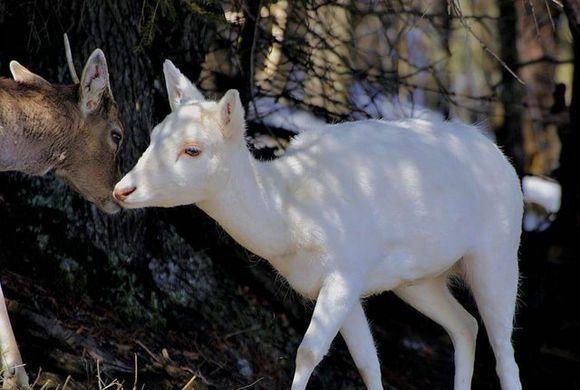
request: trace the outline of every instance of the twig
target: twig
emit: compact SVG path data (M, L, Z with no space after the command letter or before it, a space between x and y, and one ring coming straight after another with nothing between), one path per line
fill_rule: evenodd
M103 383L101 379L100 370L100 360L97 360L97 378L99 389L99 390L103 390Z
M545 55L534 59L517 64L518 69L519 68L544 62L557 65L561 64L565 64L572 63L573 59L572 58L568 59L564 59L562 60L552 57L548 55Z
M189 386L191 386L197 378L197 375L193 375L191 379L183 386L181 390L189 390Z
M461 23L472 36L478 41L482 48L494 58L522 85L526 85L524 81L520 79L518 75L494 52L478 37L462 16L462 12L454 0L448 0L448 3L450 10L454 10L459 17Z
M40 390L44 390L48 388L48 386L50 386L52 384L50 380L48 380L48 381L44 383L44 384L40 389Z
M39 368L38 371L37 375L34 382L29 386L31 390L32 389L38 384L42 372L42 368Z
M539 30L539 26L536 15L535 10L534 4L533 4L532 0L527 0L528 5L529 5L534 23L536 34L536 36L539 36L540 32Z
M136 340L136 343L144 349L156 362L160 363L160 360L158 356L156 355L143 344L140 340Z
M71 377L69 374L66 379L65 380L65 381L62 386L62 390L66 390L67 385L68 386L70 379L71 381Z
M138 358L136 353L134 353L134 366L135 370L134 379L133 390L135 390L137 389L138 377Z
M556 31L556 28L555 23L552 16L548 2L548 0L544 0L545 5L552 28L553 31Z
M238 388L235 390L244 390L254 386L255 385L264 379L264 377L262 377L247 385Z
M230 338L238 335L250 332L256 331L260 329L260 326L258 325L245 329L239 330L228 334L224 337L224 341L225 341Z

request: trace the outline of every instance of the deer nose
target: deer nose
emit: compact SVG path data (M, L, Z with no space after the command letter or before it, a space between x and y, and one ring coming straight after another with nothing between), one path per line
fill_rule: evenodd
M136 190L136 187L132 186L132 187L121 188L119 189L115 189L113 193L114 198L118 200L119 201L123 201Z

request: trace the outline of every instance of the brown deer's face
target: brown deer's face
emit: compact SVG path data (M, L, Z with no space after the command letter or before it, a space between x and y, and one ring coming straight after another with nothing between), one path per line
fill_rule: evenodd
M77 102L79 120L78 131L69 151L69 164L64 164L62 169L58 169L55 173L87 199L95 204L103 211L109 213L116 213L120 208L111 195L112 190L119 176L119 171L116 158L124 136L124 132L119 116L118 108L113 98L110 87L108 68L104 54L100 49L96 49L89 58L82 73L78 89Z
M124 132L118 109L111 92L107 64L104 54L100 49L96 49L89 58L85 66L78 84L73 86L61 85L53 85L15 62L10 66L15 80L22 83L33 84L41 91L45 99L54 101L55 112L37 112L36 116L55 123L50 125L59 129L57 133L44 137L44 148L49 149L48 155L57 155L53 168L55 175L64 181L85 198L107 213L115 213L121 209L112 196L112 190L119 177L117 155L124 136Z
M117 162L117 155L124 137L124 132L116 105L110 96L104 96L101 103L101 107L94 112L80 118L78 129L73 141L68 148L68 155L65 163L55 170L55 174L88 200L96 205L103 211L107 213L115 213L121 209L111 196L112 189L119 178L119 170Z

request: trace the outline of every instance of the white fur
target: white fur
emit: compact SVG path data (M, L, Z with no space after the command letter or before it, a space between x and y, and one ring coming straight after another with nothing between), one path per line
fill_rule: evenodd
M369 390L382 388L380 367L361 301L366 296L390 290L448 331L455 346L455 390L469 389L472 377L477 323L454 299L447 287L447 279L453 270L461 270L471 288L488 331L497 360L497 372L504 390L521 389L511 339L518 281L517 255L522 214L522 196L517 175L498 148L472 126L440 120L408 119L390 122L374 120L338 124L302 133L293 141L284 157L270 162L259 162L253 159L243 143L244 129L243 111L237 92L229 91L220 102L196 101L176 107L152 132L151 144L134 168L116 186L117 192L132 186L137 188L124 202L124 207L173 206L195 203L213 218L242 245L266 259L302 296L317 300L312 320L298 351L292 389L304 389L313 370L327 352L333 338L340 330ZM190 157L181 151L192 142L202 151L198 157Z

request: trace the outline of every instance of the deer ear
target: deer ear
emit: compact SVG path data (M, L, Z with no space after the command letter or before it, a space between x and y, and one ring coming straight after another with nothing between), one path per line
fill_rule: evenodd
M204 97L201 93L189 79L181 73L179 69L169 60L165 60L163 67L169 101L172 111L176 109L180 106L189 102L200 101L205 101Z
M94 112L100 105L103 95L106 91L110 92L109 74L106 59L104 54L100 49L96 49L90 56L82 72L80 83L80 106L81 110L85 115Z
M231 138L243 135L245 130L244 109L242 105L239 93L237 90L228 90L218 104L220 127L225 138Z
M39 86L50 86L49 82L40 76L33 73L16 61L11 61L9 65L12 74L15 81L22 83Z

